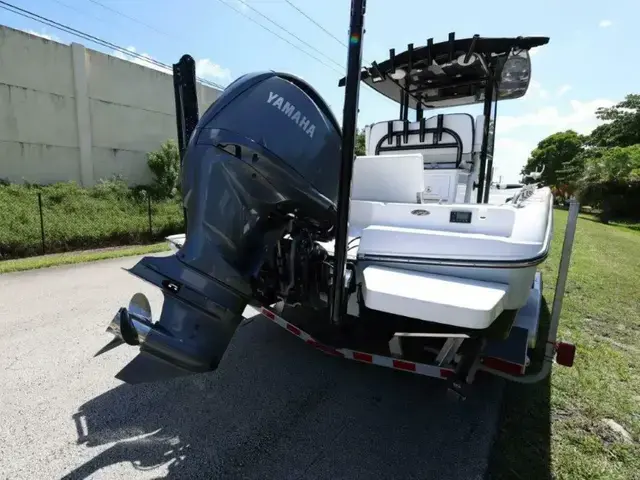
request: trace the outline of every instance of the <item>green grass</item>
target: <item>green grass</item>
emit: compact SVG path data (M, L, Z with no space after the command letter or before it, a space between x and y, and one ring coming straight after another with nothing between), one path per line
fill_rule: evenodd
M0 186L0 259L6 259L26 257L42 254L42 235L38 194L41 194L45 244L45 254L156 242L170 234L183 232L183 219L182 208L178 200L151 201L151 227L149 216L149 201L144 193L136 192L117 182L107 182L90 189L83 189L74 184L59 184L43 187L32 187L20 185Z
M581 215L578 224L558 335L559 339L574 342L577 347L576 362L572 368L554 365L550 379L533 385L507 384L500 426L490 460L490 477L502 479L640 479L640 233L635 225L603 225L588 215ZM544 296L548 305L552 304L557 270L567 216L567 211L556 211L554 240L551 255L542 268L544 280ZM626 429L634 439L631 443L624 441L603 424L603 419L612 419Z
M56 266L76 264L122 257L147 254L168 251L169 248L166 242L147 245L140 245L91 251L73 252L17 259L0 261L0 274L37 269Z

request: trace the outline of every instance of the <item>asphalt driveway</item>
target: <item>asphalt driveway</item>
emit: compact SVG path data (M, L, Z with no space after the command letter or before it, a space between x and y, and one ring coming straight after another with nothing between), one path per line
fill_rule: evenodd
M482 479L499 411L502 381L479 377L472 395L463 403L451 402L440 381L329 357L309 347L259 316L242 324L217 372L155 384L127 386L112 377L136 352L125 345L94 359L93 355L112 338L103 331L119 306L126 305L132 294L140 290L151 299L153 312L160 311L161 294L154 288L120 269L134 264L137 257L75 266L56 268L0 276L0 478L14 479L93 478L138 478L347 479Z

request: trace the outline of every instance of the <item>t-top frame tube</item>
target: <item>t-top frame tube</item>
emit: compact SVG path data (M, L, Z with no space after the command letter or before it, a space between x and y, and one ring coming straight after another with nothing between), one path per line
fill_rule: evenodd
M333 274L333 288L330 309L331 323L337 326L341 324L344 311L345 290L344 286L346 271L348 220L351 184L353 169L361 71L362 44L364 31L364 19L366 7L366 0L352 0L349 34L347 72L345 83L345 96L343 112L342 133L342 157L339 181L335 249L335 262Z
M485 88L485 94L483 114L484 118L483 134L480 157L477 198L476 200L478 204L483 203L484 196L483 194L486 187L487 189L486 180L487 156L489 147L488 143L488 139L490 131L490 125L493 107L492 103L494 95L498 93L495 90L495 83L493 75L489 75Z

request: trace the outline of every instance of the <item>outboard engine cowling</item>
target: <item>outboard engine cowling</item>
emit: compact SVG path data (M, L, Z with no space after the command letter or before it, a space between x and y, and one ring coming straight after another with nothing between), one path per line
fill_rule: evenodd
M216 368L242 318L247 303L264 303L295 290L296 253L306 260L323 255L312 242L314 238L328 240L333 236L339 179L341 138L340 128L326 103L307 83L291 75L270 72L245 75L233 82L203 115L189 140L182 171L182 192L187 218L186 242L174 256L144 258L129 271L163 289L164 301L161 317L156 324L122 308L114 319L109 331L127 333L123 341L140 347L140 354L116 376L122 380L135 383L212 370ZM292 273L285 282L276 273L285 271ZM286 234L294 238L292 245L281 243ZM305 275L319 275L305 263ZM285 257L291 259L284 268ZM137 335L136 328L145 330Z

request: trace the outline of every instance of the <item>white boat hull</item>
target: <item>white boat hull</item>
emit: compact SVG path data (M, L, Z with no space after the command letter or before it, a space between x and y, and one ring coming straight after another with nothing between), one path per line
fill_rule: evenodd
M487 329L504 310L518 310L526 305L535 279L537 267L547 257L553 228L553 205L550 189L542 188L519 206L453 204L449 205L391 204L376 202L352 202L348 258L356 264L356 284L360 285L367 308L435 323L476 330ZM449 224L450 213L461 209L472 211L472 224ZM166 238L173 251L177 251L185 243L184 233ZM356 292L349 298L348 313L355 316L360 315ZM419 216L410 214L416 207L433 211L433 215ZM331 256L334 252L334 242L319 243ZM473 221L486 222L477 228Z
M501 205L473 204L413 204L352 201L349 238L350 242L349 258L356 263L356 283L361 287L365 304L368 308L436 323L477 330L487 329L504 310L518 310L526 305L534 282L538 265L547 258L553 231L553 201L550 188L539 188L529 197L516 205L507 203ZM470 221L466 223L450 223L453 212L470 212ZM358 302L349 301L349 314L358 315ZM324 247L333 255L333 243L322 243Z

